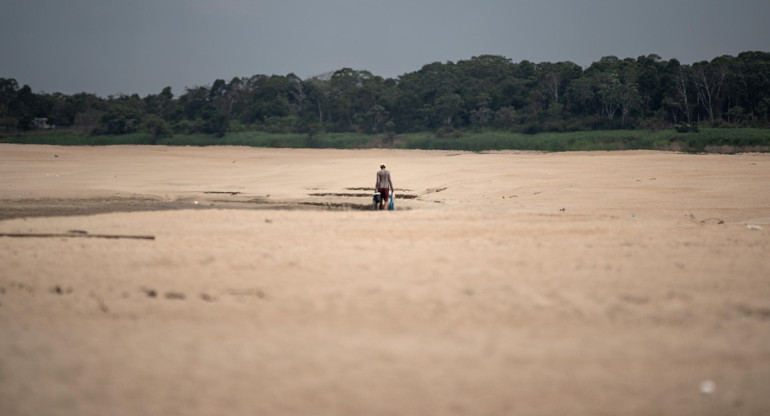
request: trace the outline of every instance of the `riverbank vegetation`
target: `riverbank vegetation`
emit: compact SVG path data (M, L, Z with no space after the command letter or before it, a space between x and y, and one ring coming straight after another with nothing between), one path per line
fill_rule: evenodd
M104 144L235 145L289 147L391 147L484 150L509 148L545 151L654 148L700 151L717 146L760 149L769 145L765 129L770 128L770 52L744 52L735 57L723 56L689 65L652 55L622 59L612 56L603 58L584 69L571 62L548 63L515 62L502 56L484 55L456 62L431 63L414 72L386 79L364 70L345 69L303 80L294 75L263 75L214 81L211 85L191 87L178 97L167 86L159 94L100 97L93 94L34 93L29 85L19 86L15 79L0 78L0 141L8 142L76 144Z
M204 134L178 134L171 137L157 138L145 131L121 135L97 135L67 131L31 132L3 137L0 142L9 143L44 144L72 146L83 145L99 146L104 145L158 145L181 146L242 146L288 148L333 148L342 149L387 148L479 151L502 150L525 150L549 152L565 151L634 150L643 149L703 153L770 152L770 129L740 128L723 129L709 128L694 132L678 132L674 130L620 130L542 133L530 134L501 131L474 132L457 130L448 135L438 135L424 132L394 135L381 135L354 133L321 133L312 135L303 133L274 133L255 131L227 133L220 137Z

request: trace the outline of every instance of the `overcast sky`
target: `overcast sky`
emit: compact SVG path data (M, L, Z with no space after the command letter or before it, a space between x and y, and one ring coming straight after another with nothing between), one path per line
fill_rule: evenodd
M176 97L184 93L186 87L209 85L219 78L247 77L257 74L295 74L304 78L348 67L368 71L387 78L418 70L425 64L468 59L483 54L502 55L516 62L571 61L585 67L604 56L633 57L655 53L666 59L676 58L685 64L750 50L770 51L770 0L293 0L2 0L0 7L0 76L30 85L35 92L94 93L104 96L120 93L155 94L170 85Z

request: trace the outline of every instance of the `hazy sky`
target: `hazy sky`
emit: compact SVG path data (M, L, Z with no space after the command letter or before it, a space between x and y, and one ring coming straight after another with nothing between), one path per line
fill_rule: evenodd
M571 61L584 67L604 56L635 57L652 53L690 63L749 50L770 51L770 0L298 0L2 0L0 7L0 77L13 78L37 92L90 92L105 96L118 93L156 94L169 85L178 97L189 87L211 84L215 79L293 73L304 78L348 67L371 72L384 77L394 77L417 70L427 63L464 60L483 54L502 55L516 62Z

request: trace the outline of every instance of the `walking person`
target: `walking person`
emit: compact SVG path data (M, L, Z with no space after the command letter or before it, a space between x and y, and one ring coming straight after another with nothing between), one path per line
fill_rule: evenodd
M379 207L378 210L383 210L387 203L390 195L389 192L392 193L394 188L391 179L390 172L386 169L386 165L382 164L380 167L380 171L377 172L377 176L375 188L375 192L378 192L381 196Z

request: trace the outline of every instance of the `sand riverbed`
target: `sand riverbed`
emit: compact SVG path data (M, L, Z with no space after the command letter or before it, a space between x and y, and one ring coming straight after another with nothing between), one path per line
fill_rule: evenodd
M108 147L66 147L0 144L0 329L0 415L512 415L770 415L770 154L694 155L660 152L527 153L378 150L315 150L122 146ZM366 211L379 164L387 162L397 190L395 212Z

